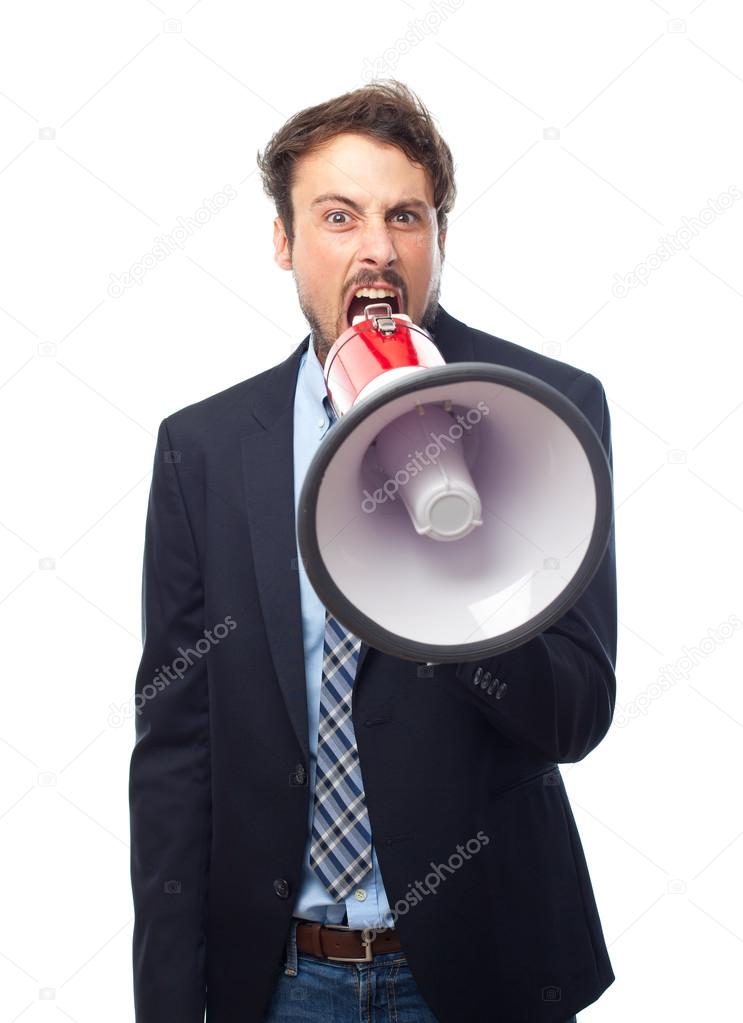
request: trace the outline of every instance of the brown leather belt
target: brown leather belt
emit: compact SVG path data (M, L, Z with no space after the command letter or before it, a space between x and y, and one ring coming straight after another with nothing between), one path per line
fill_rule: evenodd
M371 962L374 955L401 950L399 934L395 928L378 929L352 929L342 925L331 925L295 918L297 922L296 937L298 951L334 961L349 962Z

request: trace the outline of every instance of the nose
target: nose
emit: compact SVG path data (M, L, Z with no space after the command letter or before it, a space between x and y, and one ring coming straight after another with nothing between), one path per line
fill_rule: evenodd
M370 216L363 228L358 256L360 261L365 264L383 268L391 264L397 259L397 255L391 231L383 216Z

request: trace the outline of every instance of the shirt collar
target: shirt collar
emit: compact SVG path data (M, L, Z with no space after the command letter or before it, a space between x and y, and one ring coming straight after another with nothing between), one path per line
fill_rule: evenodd
M305 361L303 376L303 385L313 404L327 411L328 406L327 397L327 391L325 383L323 369L316 354L314 344L314 334L311 333Z

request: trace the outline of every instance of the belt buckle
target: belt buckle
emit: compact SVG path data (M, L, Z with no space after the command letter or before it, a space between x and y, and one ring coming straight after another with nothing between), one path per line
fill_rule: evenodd
M365 948L365 953L364 957L346 957L326 956L326 958L333 961L354 963L369 962L373 961L372 945L374 932L372 928L363 928L361 940ZM322 926L341 930L351 930L355 929L348 926L342 925L323 924Z

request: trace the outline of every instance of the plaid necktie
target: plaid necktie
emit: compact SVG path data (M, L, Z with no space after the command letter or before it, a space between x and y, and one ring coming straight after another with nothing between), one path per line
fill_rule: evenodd
M352 691L361 641L346 630L326 609L316 774L310 865L336 902L343 900L371 868L371 828L367 810L351 712ZM332 429L334 416L329 408Z

